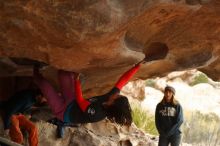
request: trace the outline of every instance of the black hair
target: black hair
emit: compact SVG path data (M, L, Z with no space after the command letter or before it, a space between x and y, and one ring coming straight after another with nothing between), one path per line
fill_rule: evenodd
M113 122L116 122L117 124L130 126L132 122L132 111L128 100L127 97L121 95L117 95L120 96L116 99L115 100L113 104L107 108L107 118Z

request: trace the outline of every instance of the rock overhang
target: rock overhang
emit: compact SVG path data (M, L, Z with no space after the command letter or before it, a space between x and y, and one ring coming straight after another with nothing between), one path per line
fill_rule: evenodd
M0 1L1 12L0 16L0 43L1 69L0 73L2 77L11 76L31 76L31 71L30 66L21 68L10 62L11 57L23 59L29 59L44 62L51 66L43 70L46 76L52 80L56 80L56 69L62 69L72 71L80 72L85 76L83 77L84 83L83 87L87 94L91 94L102 93L110 89L121 74L134 64L144 58L143 49L150 47L167 47L170 51L165 59L149 62L142 66L140 70L134 78L139 78L144 79L155 76L161 76L173 71L184 70L196 68L202 71L215 80L220 80L220 57L219 38L220 28L219 24L220 20L220 4L217 0L207 1L196 0L192 1L176 0L164 1L160 0L156 1L140 0L134 2L133 0L121 1L96 0L94 1L34 1L23 1L19 2L7 1Z

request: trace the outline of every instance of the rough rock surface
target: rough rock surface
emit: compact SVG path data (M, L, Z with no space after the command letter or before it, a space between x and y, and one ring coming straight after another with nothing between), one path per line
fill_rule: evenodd
M82 125L79 127L72 128L66 127L65 129L65 133L64 138L60 139L56 139L56 126L42 121L37 122L36 125L38 128L39 146L156 146L156 141L152 140L151 139L152 136L148 135L142 131L138 129L137 128L133 123L131 127L122 127L112 123L107 120L103 120L103 121L92 124L88 124ZM0 136L4 135L3 134L2 124L0 119Z
M217 0L139 0L135 1L131 0L124 1L112 0L94 0L90 1L84 0L65 1L55 0L43 0L37 1L31 0L17 1L0 1L0 57L1 55L0 72L0 76L30 75L30 68L17 66L6 57L29 58L47 63L51 66L44 71L51 73L47 76L55 80L54 68L72 71L82 72L85 76L86 81L84 86L84 90L91 95L103 93L110 89L119 76L134 63L140 60L144 57L143 50L150 47L168 47L169 53L165 59L148 63L143 66L136 77L145 78L156 76L160 76L172 71L189 69L190 68L197 68L216 80L220 80L220 66L219 62L220 48L219 50L220 29L219 25L220 19L220 2Z
M125 127L120 127L107 121L103 121L95 124L88 124L84 125L79 128L66 128L65 131L65 135L64 139L56 139L54 134L55 132L55 128L53 125L45 123L42 122L38 123L39 129L39 131L44 133L40 135L40 143L43 145L53 146L68 145L73 146L71 145L86 146L120 146L132 146L130 145L137 146L154 146L154 142L149 138L151 137L146 135L146 134L139 130L133 125L129 128Z
M141 80L137 80L130 82L125 86L124 85L122 92L121 90L121 94L126 96L127 97L131 99L143 100L145 97L145 87L146 85L145 81Z

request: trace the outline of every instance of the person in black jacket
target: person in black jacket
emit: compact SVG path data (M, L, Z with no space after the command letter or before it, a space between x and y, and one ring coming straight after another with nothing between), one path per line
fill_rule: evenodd
M181 139L181 134L180 127L183 122L183 111L181 106L178 101L176 101L174 97L175 93L175 89L174 88L170 86L166 86L164 92L164 96L161 102L157 104L155 115L155 119L156 127L159 133L159 146L168 146L170 142L171 146L179 146Z

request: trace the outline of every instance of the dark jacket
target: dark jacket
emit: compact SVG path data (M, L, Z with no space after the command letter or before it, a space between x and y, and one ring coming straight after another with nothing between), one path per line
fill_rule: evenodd
M179 128L183 122L183 113L181 105L178 103L175 105L174 105L170 103L159 103L156 108L155 117L155 121L157 129L161 137L162 136L169 137L176 134L180 134L181 132Z
M10 126L10 119L13 114L23 113L28 110L36 103L36 99L37 93L32 90L23 90L19 92L18 92L14 95L7 101L6 100L5 105L3 109L5 114L4 115L3 119L4 125L4 129L8 129Z
M107 116L107 112L103 105L103 103L107 101L111 95L115 94L117 93L118 95L120 91L124 85L126 85L130 78L137 72L140 67L140 64L137 64L134 66L122 75L116 83L114 87L113 87L111 91L103 95L89 98L88 100L84 99L82 95L81 87L79 79L75 79L74 83L75 85L74 89L75 87L76 100L73 101L67 108L64 114L64 122L77 123L91 123L99 121L105 119Z
M79 106L75 99L67 108L64 115L64 122L77 124L82 123L91 123L99 121L104 119L108 116L107 115L106 111L103 105L104 102L108 100L108 98L113 94L118 93L121 91L116 87L106 94L99 96L89 98L88 101L92 104L90 104L85 112L82 111Z

